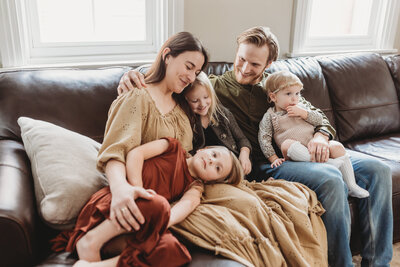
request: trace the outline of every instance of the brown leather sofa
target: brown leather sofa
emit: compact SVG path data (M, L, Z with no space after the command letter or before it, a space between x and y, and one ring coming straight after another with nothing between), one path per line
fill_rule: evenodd
M76 261L76 257L68 253L54 254L49 251L48 240L58 233L40 221L36 207L30 163L23 146L17 121L18 117L25 116L50 122L80 133L101 143L109 106L116 97L116 88L121 75L131 67L110 67L97 69L72 69L62 68L35 70L0 71L0 266L70 266ZM392 168L393 188L392 193L394 217L394 242L400 240L400 78L400 56L381 57L375 54L351 54L281 60L274 63L269 72L287 68L300 77L304 84L304 96L313 104L324 111L337 131L339 140L343 142L347 148L379 158ZM198 248L191 248L193 261L189 266L242 266L236 262L219 257ZM359 237L356 199L349 199L352 212L352 237L351 242L353 252L359 251ZM231 63L217 62L208 64L208 73L220 74L233 67Z

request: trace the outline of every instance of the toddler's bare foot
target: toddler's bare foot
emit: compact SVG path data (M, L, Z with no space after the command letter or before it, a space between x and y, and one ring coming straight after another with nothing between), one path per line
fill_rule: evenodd
M79 260L72 266L75 267L85 267L90 266L90 262L83 260Z
M80 260L83 260L88 262L92 262L101 261L100 250L100 248L98 242L91 236L90 232L86 234L80 239L79 240L76 245L76 249Z

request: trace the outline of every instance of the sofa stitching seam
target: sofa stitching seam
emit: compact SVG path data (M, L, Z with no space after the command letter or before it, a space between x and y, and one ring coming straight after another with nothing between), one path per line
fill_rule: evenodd
M336 111L349 111L365 109L372 108L377 108L381 107L394 105L399 104L399 101L395 102L389 103L378 105L365 106L352 108L336 109Z

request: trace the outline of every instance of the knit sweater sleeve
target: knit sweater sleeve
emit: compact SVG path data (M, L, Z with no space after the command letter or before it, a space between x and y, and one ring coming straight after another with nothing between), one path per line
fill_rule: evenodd
M267 159L276 153L272 145L273 129L273 127L270 113L266 112L263 117L259 125L258 139L259 141L260 147L263 153Z
M323 124L323 115L315 110L313 110L303 107L304 108L308 111L307 118L304 120L309 123L315 127Z
M143 94L138 91L140 90L133 90L129 92L121 95L112 103L109 112L103 142L98 154L97 163L97 167L100 171L104 171L106 164L109 160L114 159L125 163L127 153L133 148L139 146L142 142L142 118L147 117L145 113L145 105L143 99Z
M301 97L300 102L303 106L304 105L307 109L320 114L322 117L322 123L318 125L315 126L315 132L316 132L322 129L330 133L333 138L335 137L336 133L335 129L331 126L329 120L321 110L315 107L303 97Z

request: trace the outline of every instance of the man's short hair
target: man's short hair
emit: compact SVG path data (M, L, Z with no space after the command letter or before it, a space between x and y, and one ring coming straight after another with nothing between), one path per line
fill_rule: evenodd
M269 55L267 60L267 64L277 60L279 53L279 44L276 36L272 33L268 27L257 26L246 30L240 34L237 38L237 44L239 45L242 43L248 43L256 45L257 47L261 47L267 45L269 49Z

